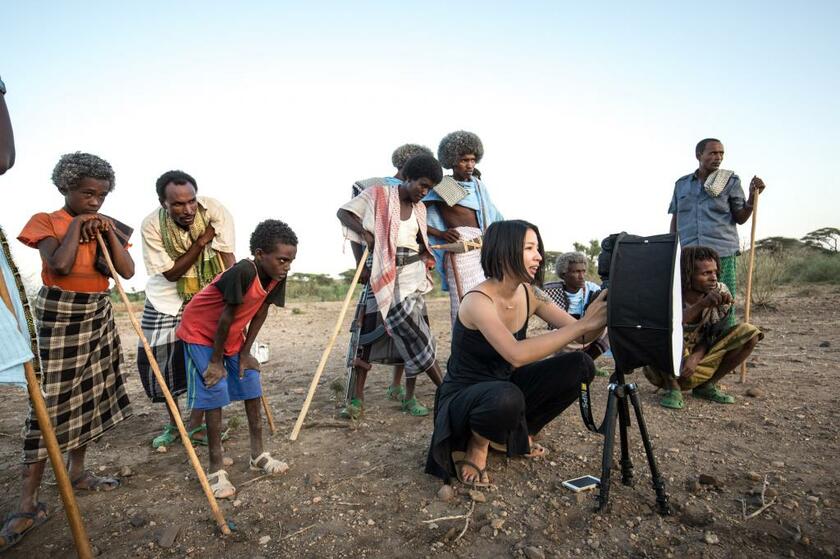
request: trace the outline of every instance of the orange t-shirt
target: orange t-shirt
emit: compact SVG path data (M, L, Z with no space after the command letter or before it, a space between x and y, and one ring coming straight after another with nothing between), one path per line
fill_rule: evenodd
M45 286L54 286L67 291L86 292L97 292L106 291L109 287L109 279L94 268L97 250L97 243L93 242L79 244L74 263L69 275L60 275L49 269L47 262L42 260L42 280ZM37 249L39 242L51 236L61 243L73 219L73 217L63 209L50 213L39 213L32 216L17 238L26 245Z

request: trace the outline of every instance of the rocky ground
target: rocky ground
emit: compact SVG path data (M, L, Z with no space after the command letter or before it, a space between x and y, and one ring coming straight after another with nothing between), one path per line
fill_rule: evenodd
M433 421L406 416L384 396L390 371L378 366L368 382L367 414L355 425L335 418L339 401L330 386L342 378L347 334L342 331L297 443L288 438L341 303L290 304L286 309L273 311L260 338L270 344L272 359L265 367L264 386L279 429L267 441L268 448L292 467L284 476L262 478L248 470L248 439L243 408L234 405L224 412L232 436L225 449L234 464L227 469L239 491L235 499L221 502L223 513L237 527L230 537L219 537L194 473L180 443L159 454L148 444L164 423L164 410L146 402L134 365L136 338L125 315L119 319L135 416L107 434L88 453L90 466L98 472L122 475L124 486L112 493L77 494L89 536L102 557L484 557L489 556L568 557L834 557L840 545L838 434L840 430L836 377L840 364L840 288L810 288L782 294L775 310L756 310L754 320L767 334L749 364L747 385L731 378L726 387L738 397L735 405L721 406L687 397L687 408L676 413L659 407L653 388L635 374L659 464L665 476L673 515L656 515L650 479L635 427L631 431L631 449L635 464L635 486L622 486L618 472L613 478L610 510L594 512L594 493L574 494L560 485L563 480L585 474L599 475L602 438L586 431L574 406L547 428L540 441L551 451L547 458L531 460L492 455L489 470L497 488L473 493L459 486L450 494L440 494L441 483L422 472ZM19 490L20 430L27 408L24 392L4 386L0 391L0 481L3 513L14 509ZM51 506L52 518L6 555L10 558L73 557L73 544L51 473L41 496ZM430 301L431 324L437 329L441 362L448 356L448 300ZM602 414L607 381L600 377L593 388L597 418ZM422 401L431 406L434 387L424 378L417 391Z

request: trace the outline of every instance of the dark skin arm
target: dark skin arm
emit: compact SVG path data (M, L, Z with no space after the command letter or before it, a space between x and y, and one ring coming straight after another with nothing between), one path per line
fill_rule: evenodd
M10 118L5 101L4 95L0 94L0 176L14 165L15 159L15 149L13 133Z
M81 214L73 218L61 243L54 237L48 237L38 242L38 250L41 254L41 258L53 272L61 276L69 274L76 262L76 254L79 250L79 243L95 242L97 230L102 230L105 241L111 249L110 253L118 274L127 279L134 275L134 262L119 241L110 222L104 226L99 214Z
M222 252L218 252L222 260L224 269L228 269L234 265L236 261L233 253Z
M738 210L733 211L732 214L734 219L739 225L745 223L752 216L755 193L758 192L759 194L763 192L766 186L762 179L756 176L754 176L750 183L750 193L745 206Z
M115 269L120 276L126 279L133 277L135 271L133 260L125 247L121 242L116 233L116 229L112 222L108 219L100 216L100 220L102 224L102 235L105 241L108 246L112 261Z
M672 214L671 217L669 232L673 234L674 233L676 233L676 214Z
M213 346L213 353L211 357L206 370L203 374L205 385L209 388L216 384L223 378L226 373L223 363L225 343L238 305L226 304L218 321Z
M364 238L369 250L372 250L374 243L374 238L372 234L364 229L360 218L351 212L340 208L337 213L338 218L341 223L350 230ZM355 245L353 250L357 268L360 262L363 251L362 246L357 243L351 243L351 246ZM361 283L366 283L369 279L370 271L366 268L362 270L359 281ZM355 247L360 247L358 253Z
M456 229L452 228L443 231L427 225L427 232L428 234L442 239L450 243L460 241L460 236ZM448 207L444 204L434 201L423 202L429 207L436 206L440 211L445 223L448 227L449 221L447 220L448 214Z
M685 307L683 313L683 324L690 324L698 322L701 318L702 312L704 309L718 306L722 304L731 302L733 298L728 294L715 291L710 291L704 295L696 302Z
M162 274L167 280L172 282L176 281L186 273L193 265L199 257L203 249L212 242L215 235L215 231L212 225L208 225L203 233L190 247L186 252L177 259L171 268Z
M248 327L245 341L239 353L239 374L241 379L246 369L260 370L260 366L259 362L250 352L252 346L268 314L269 303L265 301L251 320Z

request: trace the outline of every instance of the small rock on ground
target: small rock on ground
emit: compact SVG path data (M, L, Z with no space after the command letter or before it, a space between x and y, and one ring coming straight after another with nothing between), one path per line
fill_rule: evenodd
M543 551L536 547L532 546L527 546L524 551L525 554L528 559L545 559L545 555Z

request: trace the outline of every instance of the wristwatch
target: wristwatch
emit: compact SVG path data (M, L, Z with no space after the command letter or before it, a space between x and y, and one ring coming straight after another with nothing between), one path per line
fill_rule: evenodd
M6 93L6 87L4 83L0 77L0 94L5 95Z

